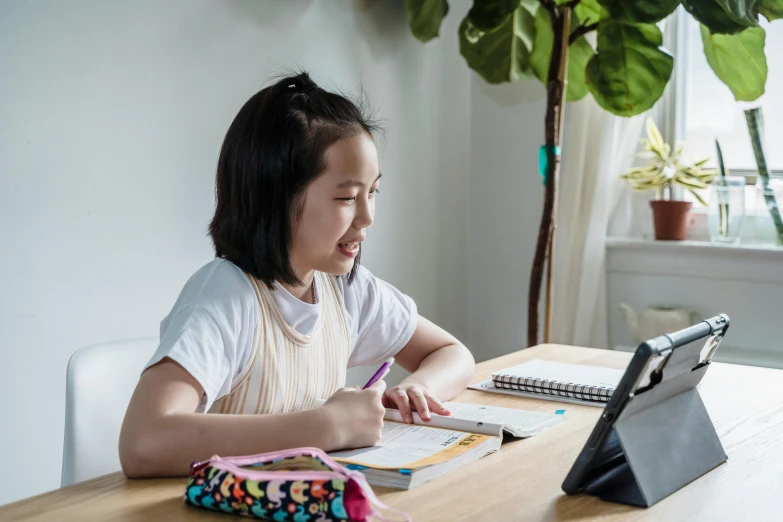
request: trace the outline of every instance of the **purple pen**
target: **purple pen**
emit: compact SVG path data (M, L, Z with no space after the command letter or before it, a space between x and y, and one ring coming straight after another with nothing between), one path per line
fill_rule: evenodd
M391 366L394 362L394 358L392 357L384 362L381 366L364 386L362 389L366 389L371 386L376 382L384 377L389 370Z

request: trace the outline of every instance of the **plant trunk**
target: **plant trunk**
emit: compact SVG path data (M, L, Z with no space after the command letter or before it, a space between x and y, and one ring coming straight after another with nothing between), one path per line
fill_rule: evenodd
M554 246L557 206L557 191L560 166L560 155L555 153L555 148L560 146L562 139L562 130L565 106L568 52L568 43L570 31L571 7L562 7L559 14L550 10L550 17L553 25L554 39L547 81L547 106L545 120L545 139L547 163L544 204L533 263L531 268L528 303L527 346L538 344L539 311L540 296L545 262L547 262L547 288L545 341L549 342L552 306L552 276L554 260Z

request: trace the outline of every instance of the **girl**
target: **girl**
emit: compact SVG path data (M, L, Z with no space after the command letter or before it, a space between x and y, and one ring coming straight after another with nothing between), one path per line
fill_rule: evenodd
M229 128L219 156L216 181L217 203L210 231L217 258L192 275L160 328L160 345L141 376L126 413L120 437L120 458L124 472L131 477L187 474L190 462L214 455L245 455L303 446L316 446L328 451L374 445L380 440L385 406L397 408L408 423L414 409L427 421L431 413L450 415L441 403L461 392L474 374L474 361L469 351L451 335L417 314L415 302L359 265L361 244L373 220L381 176L373 134L378 128L347 98L321 89L304 73L285 78L257 93L243 106ZM382 380L366 390L344 387L346 367L378 364L391 356L411 374L389 391ZM316 399L328 399L322 407L313 408Z

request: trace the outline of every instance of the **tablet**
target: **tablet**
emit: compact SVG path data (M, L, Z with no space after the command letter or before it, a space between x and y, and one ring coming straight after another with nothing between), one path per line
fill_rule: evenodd
M566 494L590 493L591 484L599 481L613 469L622 464L625 456L613 428L618 419L626 418L650 406L696 387L706 372L713 356L728 329L730 321L728 316L720 314L688 328L648 340L638 347L622 378L561 486Z

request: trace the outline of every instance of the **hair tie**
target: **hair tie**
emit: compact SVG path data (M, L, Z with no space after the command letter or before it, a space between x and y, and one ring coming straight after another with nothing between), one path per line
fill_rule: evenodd
M311 83L293 83L289 84L288 88L300 93L304 94L309 95L315 92L318 88L317 84Z

